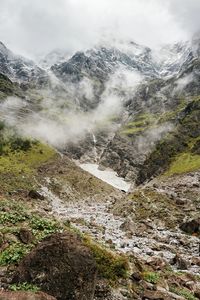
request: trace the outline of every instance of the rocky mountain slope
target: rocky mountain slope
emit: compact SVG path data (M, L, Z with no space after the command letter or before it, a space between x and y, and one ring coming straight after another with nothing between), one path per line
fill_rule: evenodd
M11 51L1 42L0 43L0 72L4 74L9 77L9 79L14 81L21 82L35 82L36 84L40 84L44 83L46 79L46 75L44 71L37 66L33 61L29 60L15 54Z
M200 299L200 272L199 249L200 222L199 218L200 166L200 126L200 85L199 40L196 36L191 42L168 45L158 51L130 42L111 46L105 45L83 52L78 52L65 61L54 53L51 69L47 58L48 68L42 70L34 63L15 55L2 44L0 50L0 231L0 299L10 299L65 300L101 300L164 299L195 300ZM84 170L82 162L106 172L110 168L132 185L129 191L117 189Z

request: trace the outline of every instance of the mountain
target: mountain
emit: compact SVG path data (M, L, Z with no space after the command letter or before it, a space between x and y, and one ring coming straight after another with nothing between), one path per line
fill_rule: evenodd
M31 290L26 296L49 299L47 295L31 292L41 290L60 300L68 298L82 299L85 295L92 300L163 299L182 300L199 298L200 271L199 248L200 226L199 214L200 174L200 39L196 35L192 41L166 45L156 50L131 42L103 44L67 57L65 52L51 52L43 61L43 70L36 64L14 54L2 44L0 54L0 187L0 288L10 296L9 290ZM12 292L16 295L20 298L22 292ZM24 69L27 75L22 76Z
M135 53L128 54L119 50L115 48L99 47L85 52L79 52L74 55L68 61L56 66L52 66L52 70L57 76L63 80L69 80L73 82L78 82L86 76L90 78L94 78L102 82L106 81L110 75L114 73L118 68L125 68L129 70L137 71L147 76L154 77L156 73L151 63L151 60L149 56L150 49L146 48L142 48L139 54L133 54Z
M9 77L12 80L20 83L23 82L34 82L34 83L39 85L43 84L46 80L46 75L45 71L40 68L32 61L20 56L15 54L11 51L1 42L0 43L0 72L5 75Z
M43 66L42 67L42 68L47 69L51 67L51 66L56 64L60 64L67 61L70 57L70 55L69 51L60 49L57 49L52 51L39 60L39 65Z
M136 71L149 78L164 78L168 77L179 76L184 70L188 66L198 57L198 51L194 43L198 44L197 39L191 43L187 42L183 43L178 43L174 45L166 45L158 50L151 50L150 48L142 46L132 42L127 44L126 47L122 47L119 49L114 46L109 45L103 46L99 46L85 52L78 52L68 60L59 64L59 63L51 67L52 71L60 78L65 81L66 80L77 82L81 80L84 76L93 77L101 81L107 80L109 75L114 73L119 68L125 68L129 70Z

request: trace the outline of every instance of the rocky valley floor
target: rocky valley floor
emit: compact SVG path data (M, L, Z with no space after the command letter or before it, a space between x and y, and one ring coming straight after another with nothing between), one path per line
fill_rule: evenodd
M117 190L106 197L94 197L90 196L76 201L67 201L58 196L47 187L51 185L51 180L46 178L47 185L41 187L41 192L48 201L48 208L51 214L68 223L74 228L85 234L97 242L99 242L118 254L123 253L129 258L133 257L143 264L152 269L152 274L160 276L167 277L165 273L169 269L175 277L181 275L199 279L200 273L199 232L195 225L191 223L186 230L181 230L181 225L186 224L190 220L195 220L199 223L199 210L200 174L197 172L186 175L180 176L169 179L162 178L153 181L147 185L140 188L136 188L126 193ZM178 296L168 294L169 286L165 290L159 291L163 298L156 298L156 292L143 299L179 299ZM121 294L115 299L129 299ZM195 282L191 283L192 289L198 289ZM138 298L129 298L131 299L140 299L138 294ZM92 165L88 165L89 170ZM87 169L86 164L83 168Z
M13 181L7 183L11 189L9 193L1 192L1 248L0 261L1 267L0 280L2 289L33 289L39 285L43 292L47 291L41 280L36 279L31 280L32 286L27 286L28 277L24 276L24 286L14 283L13 274L17 273L18 268L27 268L26 253L35 254L33 261L39 259L39 247L48 247L48 236L70 231L75 232L83 238L96 257L99 270L94 299L114 300L137 299L198 299L199 293L200 262L199 253L199 229L198 225L199 207L199 172L194 172L189 174L168 179L163 178L152 181L146 186L135 188L125 193L100 180L82 169L67 158L52 152L48 161L40 163L34 176L34 187L27 187L24 175L18 178L18 188L13 189ZM125 256L129 266L127 270L122 272L125 267L123 260ZM71 298L64 298L56 293L50 292L55 297L62 300ZM60 252L59 256L61 260L64 253ZM179 227L186 223L184 230ZM25 227L26 234L24 239L23 231ZM187 223L194 219L196 223ZM55 241L61 238L54 236ZM32 250L36 243L36 250ZM39 155L44 155L38 151ZM75 238L70 236L70 240ZM51 244L55 242L50 240ZM54 277L52 272L52 281ZM38 278L35 274L34 278Z

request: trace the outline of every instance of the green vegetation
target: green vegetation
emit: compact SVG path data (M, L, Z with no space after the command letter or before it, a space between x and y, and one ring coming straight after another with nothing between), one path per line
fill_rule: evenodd
M84 238L84 242L87 247L91 250L93 254L97 264L98 273L100 277L113 281L117 280L119 278L127 278L129 267L128 261L126 257L122 255L119 255L115 254L109 250L102 246L96 243L95 243L88 238Z
M8 96L17 96L21 97L22 95L22 91L17 83L13 83L8 77L1 73L0 74L0 101L4 99Z
M171 111L167 111L163 113L159 114L155 114L147 113L139 114L134 117L133 121L128 123L122 128L121 133L122 134L130 136L137 134L140 134L146 130L149 129L156 127L156 126L169 121L174 121L177 116L186 106L186 101L180 99L179 104L177 104L176 109Z
M126 124L121 130L121 134L131 136L136 134L141 133L150 128L154 127L156 122L156 115L149 114L145 113L147 114L140 114L135 117L133 121Z
M15 284L11 284L9 287L10 290L13 291L29 291L34 293L35 292L41 291L40 290L40 288L35 285L25 282L23 283Z
M4 224L5 225L11 223L11 224L15 224L19 222L25 221L26 220L26 216L22 214L19 212L15 212L11 213L7 212L0 212L0 224Z
M200 99L199 99L189 103L183 111L178 123L174 130L172 132L165 136L165 138L157 143L155 150L147 158L142 168L139 172L136 182L139 184L143 183L145 180L159 174L164 173L168 170L171 170L165 175L172 175L174 172L179 174L183 172L193 171L199 168L199 157L194 154L199 152L196 148L193 154L190 154L192 151L191 145L200 138L200 129L199 125L200 119ZM181 163L184 166L180 166ZM173 162L175 164L172 166Z
M6 141L0 148L0 184L2 189L8 191L19 189L31 189L34 185L33 179L36 174L37 168L54 157L56 152L48 146L43 144L17 138L14 141L12 137L8 142Z
M29 219L29 215L24 206L21 202L18 203L6 200L1 200L0 203L0 227L1 225L8 226L12 226L18 223L23 222Z
M169 176L176 174L180 174L194 171L200 169L200 155L193 155L189 152L187 153L182 153L177 156L170 166L169 170L167 172L166 171L164 175Z
M179 99L178 103L176 105L175 109L168 111L165 112L159 116L158 124L159 123L163 123L168 121L172 121L175 120L180 113L180 112L184 110L184 109L187 105L187 101L184 99Z
M31 247L26 245L24 245L20 243L14 243L10 245L10 246L0 253L0 265L3 266L5 265L17 263L19 261L30 251Z
M14 264L18 262L40 241L47 236L53 233L58 232L63 232L67 227L63 224L59 223L53 219L49 218L44 218L37 214L31 215L31 207L24 203L20 201L10 200L0 200L0 234L1 238L0 241L0 245L6 245L5 249L1 251L0 256L0 265ZM19 238L19 232L22 227L30 231L33 235L33 239L28 245L21 242Z
M188 300L197 300L199 299L195 297L192 292L188 290L183 288L184 289L173 288L169 289L172 290L170 291L178 295L183 297Z
M160 277L159 273L153 272L144 272L143 275L144 280L150 283L155 284L159 281Z
M41 216L33 216L30 221L30 226L37 237L38 241L39 240L49 235L57 232L61 232L64 230L64 226L62 226L56 221L51 219L43 218L39 217Z
M13 94L15 89L14 85L8 78L8 77L0 73L0 99L4 98L7 95L8 96Z

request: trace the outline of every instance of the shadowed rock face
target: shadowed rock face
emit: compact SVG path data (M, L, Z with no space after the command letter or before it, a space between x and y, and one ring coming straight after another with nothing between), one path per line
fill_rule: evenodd
M180 229L184 231L189 234L196 234L200 233L200 218L196 219L194 219L188 222L184 223L180 226Z
M30 282L35 284L40 287L43 291L47 292L51 295L55 296L58 300L91 300L93 299L96 282L96 266L92 255L89 249L83 245L80 239L75 234L69 233L65 233L63 234L55 234L47 238L42 242L28 255L23 259L18 268L13 280L15 282Z
M2 292L4 291L0 292L0 300L55 300L57 299L53 297L41 292L37 293L25 292Z

